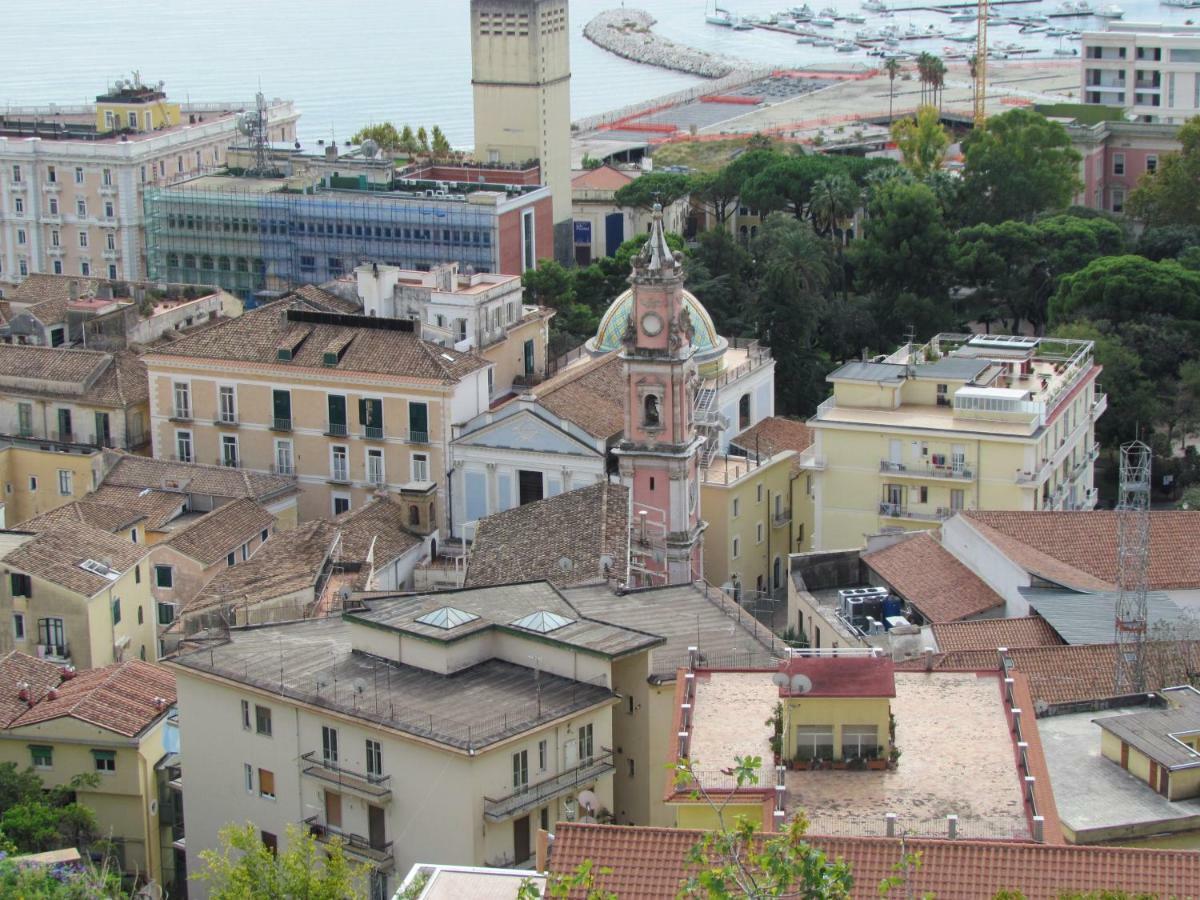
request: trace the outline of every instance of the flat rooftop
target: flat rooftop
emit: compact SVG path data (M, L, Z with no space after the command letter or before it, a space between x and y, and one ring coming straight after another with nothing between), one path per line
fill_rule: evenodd
M1176 831L1200 829L1200 798L1172 802L1157 793L1146 783L1100 753L1102 729L1093 720L1148 711L1145 705L1051 716L1039 719L1037 724L1061 822L1075 843L1090 843Z
M803 811L810 821L809 833L840 835L886 835L886 814L896 813L898 828L916 835L946 835L948 814L958 815L958 835L964 838L1031 839L1022 793L1022 783L1004 705L999 677L969 673L938 673L933 675L899 672L895 673L896 695L890 702L896 721L895 745L903 752L894 771L851 770L787 771L786 776L788 816ZM738 711L736 717L745 731L753 727L764 732L757 708L753 713Z
M732 786L721 770L733 764L735 756L758 755L766 761L767 766L759 772L760 784L768 783L772 776L770 765L772 754L769 729L764 723L770 718L779 699L779 688L771 680L771 673L765 671L747 672L713 671L697 673L696 679L689 753L694 765L694 771L703 785L716 788Z
M337 616L272 626L231 629L227 641L183 652L172 660L176 665L267 691L290 700L327 709L459 749L477 749L525 732L545 722L592 707L615 696L608 689L495 659L446 676L351 649L351 626Z

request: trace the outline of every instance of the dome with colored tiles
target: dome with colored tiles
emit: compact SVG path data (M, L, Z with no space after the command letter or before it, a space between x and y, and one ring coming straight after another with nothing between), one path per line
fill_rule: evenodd
M588 349L595 353L609 352L620 348L633 306L633 289L626 289L610 306L602 318L596 336L588 342ZM727 342L719 336L709 314L700 302L687 290L682 292L685 307L689 313L694 330L692 344L699 359L710 358L726 350Z

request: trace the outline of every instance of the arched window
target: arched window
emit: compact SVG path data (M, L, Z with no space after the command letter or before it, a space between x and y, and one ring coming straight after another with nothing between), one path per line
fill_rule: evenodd
M739 426L739 430L743 430L751 426L751 399L749 393L742 395L739 400L738 410Z
M644 403L644 424L647 426L658 426L660 422L659 400L657 395L651 394L646 396Z
M412 504L414 505L410 505L409 514L409 525L420 525L420 510L418 505Z

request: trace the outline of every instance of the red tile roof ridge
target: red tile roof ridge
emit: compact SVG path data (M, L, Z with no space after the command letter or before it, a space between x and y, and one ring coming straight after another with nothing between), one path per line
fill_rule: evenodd
M1012 561L1046 580L1082 590L1101 591L1113 590L1115 585L1079 569L993 527L970 510L963 514L968 524Z

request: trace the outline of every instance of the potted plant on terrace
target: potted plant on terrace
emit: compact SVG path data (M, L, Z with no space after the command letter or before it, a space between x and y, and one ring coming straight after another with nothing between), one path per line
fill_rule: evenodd
M774 757L775 766L782 762L783 742L783 710L781 701L777 703L771 716L764 724L772 729L770 743Z

